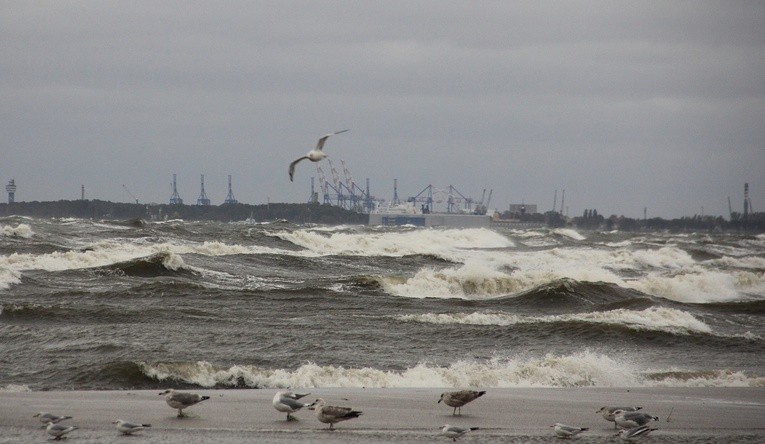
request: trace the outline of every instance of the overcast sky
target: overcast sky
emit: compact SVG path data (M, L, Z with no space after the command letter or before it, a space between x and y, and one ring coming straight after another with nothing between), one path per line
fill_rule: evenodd
M505 210L512 203L536 204L541 212L552 209L556 189L558 207L564 188L567 213L573 217L592 207L604 215L642 216L671 218L699 214L728 216L728 196L735 211L742 212L744 183L748 181L754 211L765 211L765 4L760 1L331 1L0 1L0 184L15 178L17 201L77 199L84 184L87 199L131 201L123 185L141 202L168 203L173 172L177 174L178 190L185 203L197 203L203 173L207 195L216 206L227 196L227 176L232 174L235 197L242 203L307 202L317 164L298 163L294 182L288 181L288 163L311 149L321 135L349 127L350 131L330 138L324 148L343 177L341 159L362 189L369 177L373 196L391 200L395 177L401 198L417 194L429 184L440 190L452 185L464 195L480 200L483 189L494 189L490 207ZM329 176L329 164L319 164Z

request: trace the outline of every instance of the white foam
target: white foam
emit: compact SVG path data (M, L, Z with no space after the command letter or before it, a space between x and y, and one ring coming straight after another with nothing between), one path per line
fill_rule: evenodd
M744 257L734 257L726 256L719 259L709 261L710 265L732 268L739 268L761 270L765 270L765 257L748 256Z
M484 264L476 262L471 262L458 267L438 270L430 268L421 269L413 277L403 281L399 278L393 277L387 277L381 278L382 289L388 293L399 296L415 298L449 298L482 299L504 295L517 292L526 288L530 284Z
M714 262L698 263L682 249L672 246L664 246L660 248L635 250L628 248L607 249L578 247L574 248L562 247L531 251L520 251L514 248L483 250L455 250L451 257L459 258L464 264L445 269L423 268L411 277L381 277L383 289L390 294L407 297L461 298L472 299L490 298L527 291L560 279L569 279L581 282L602 282L637 290L644 293L680 302L703 303L736 300L748 295L765 295L765 275L757 272L762 258L738 258L739 269L722 269Z
M18 237L27 239L31 238L35 234L31 227L27 224L19 224L15 227L7 225L0 226L0 236L11 237Z
M641 311L621 309L608 311L546 316L526 316L503 312L444 313L440 314L431 313L416 315L403 315L396 318L405 321L411 321L438 324L461 324L499 326L506 326L520 324L575 322L624 326L634 330L662 331L677 334L688 334L697 333L712 334L712 328L689 313L671 308L652 307Z
M649 373L624 360L586 350L568 355L549 354L539 357L525 357L495 358L487 361L459 360L447 366L432 365L423 362L402 371L395 371L370 368L347 368L340 366L322 366L308 362L293 370L281 369L267 369L251 365L217 366L205 361L185 364L138 364L144 374L161 382L167 380L180 381L205 387L246 385L250 387L269 388L360 387L382 388L441 387L449 388L468 387L581 387L694 386L705 384L712 386L765 386L765 378L749 378L742 372L716 372L684 379L675 377L674 370L662 378L655 377L656 373Z
M0 387L0 392L13 393L31 392L32 391L27 385L23 384L7 384L6 386L2 387Z
M0 290L4 290L9 288L12 285L21 283L21 273L15 270L7 268L0 266Z
M495 232L485 229L450 229L446 230L426 229L413 231L397 232L352 233L336 232L328 235L309 230L296 230L292 232L285 231L274 234L280 238L320 255L383 256L397 257L416 254L431 255L457 262L471 256L469 249L486 249L509 248L514 245L509 239Z
M573 229L563 228L557 228L553 230L552 229L553 233L570 238L576 240L584 240L587 238Z
M698 303L721 302L737 300L741 298L741 291L760 293L765 286L765 277L756 274L743 272L731 273L709 270L702 267L691 267L681 272L666 274L650 273L641 279L628 282L623 285L642 292L685 303Z
M188 243L179 245L168 243L151 244L128 240L118 241L104 241L88 245L87 249L83 250L56 252L38 255L32 254L20 254L14 253L7 256L0 256L0 270L5 268L18 271L31 270L61 271L66 270L100 267L163 253L170 254L164 263L170 269L177 270L178 260L183 260L172 255L195 254L214 256L241 254L258 254L281 251L265 247L245 247L238 245L229 245L218 242Z

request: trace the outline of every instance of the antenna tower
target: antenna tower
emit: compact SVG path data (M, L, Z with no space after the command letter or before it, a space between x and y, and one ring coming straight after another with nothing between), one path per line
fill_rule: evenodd
M204 206L209 206L210 204L210 200L207 196L205 192L204 183L204 174L201 174L201 190L200 195L197 201L197 205Z
M237 204L238 202L235 198L232 189L232 176L228 174L228 193L226 198L224 201L225 204Z
M8 193L8 203L11 204L15 202L15 192L17 188L15 184L15 180L11 179L8 183L5 189Z
M554 198L553 207L552 211L555 212L557 211L557 194L558 190L556 189L554 194Z
M749 217L748 216L752 209L751 206L751 201L749 195L749 184L745 182L744 193L744 198L743 217L745 220Z
M179 195L176 184L176 174L173 174L172 191L172 195L170 199L170 204L173 205L182 205L183 201Z

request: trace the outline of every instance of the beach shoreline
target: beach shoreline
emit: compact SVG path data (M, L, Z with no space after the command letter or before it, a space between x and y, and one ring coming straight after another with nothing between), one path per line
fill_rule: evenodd
M151 428L134 435L129 442L264 442L268 443L301 442L451 442L448 438L439 435L439 428L445 424L480 428L459 439L463 442L548 442L555 439L550 425L559 422L591 429L576 438L581 442L618 442L614 425L595 413L602 405L634 405L661 419L651 425L658 428L645 442L756 442L765 440L765 387L666 388L627 388L489 388L486 395L463 407L461 416L452 416L452 408L436 403L443 388L317 388L299 390L312 393L304 399L312 401L320 396L330 404L346 406L363 411L362 417L334 425L337 431L329 432L326 424L320 423L311 411L303 410L294 414L299 420L286 422L286 414L278 412L270 404L276 389L195 389L186 391L207 395L210 399L187 410L188 418L179 418L158 394L161 390L0 392L0 443L41 442L50 438L33 415L40 411L73 416L66 424L80 427L69 435L69 442L125 442L110 422L119 419L152 424Z

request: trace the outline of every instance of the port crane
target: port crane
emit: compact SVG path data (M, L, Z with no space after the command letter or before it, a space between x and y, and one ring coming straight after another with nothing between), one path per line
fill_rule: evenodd
M139 199L134 196L126 186L124 183L122 186L124 190L135 202L137 204L139 203Z

